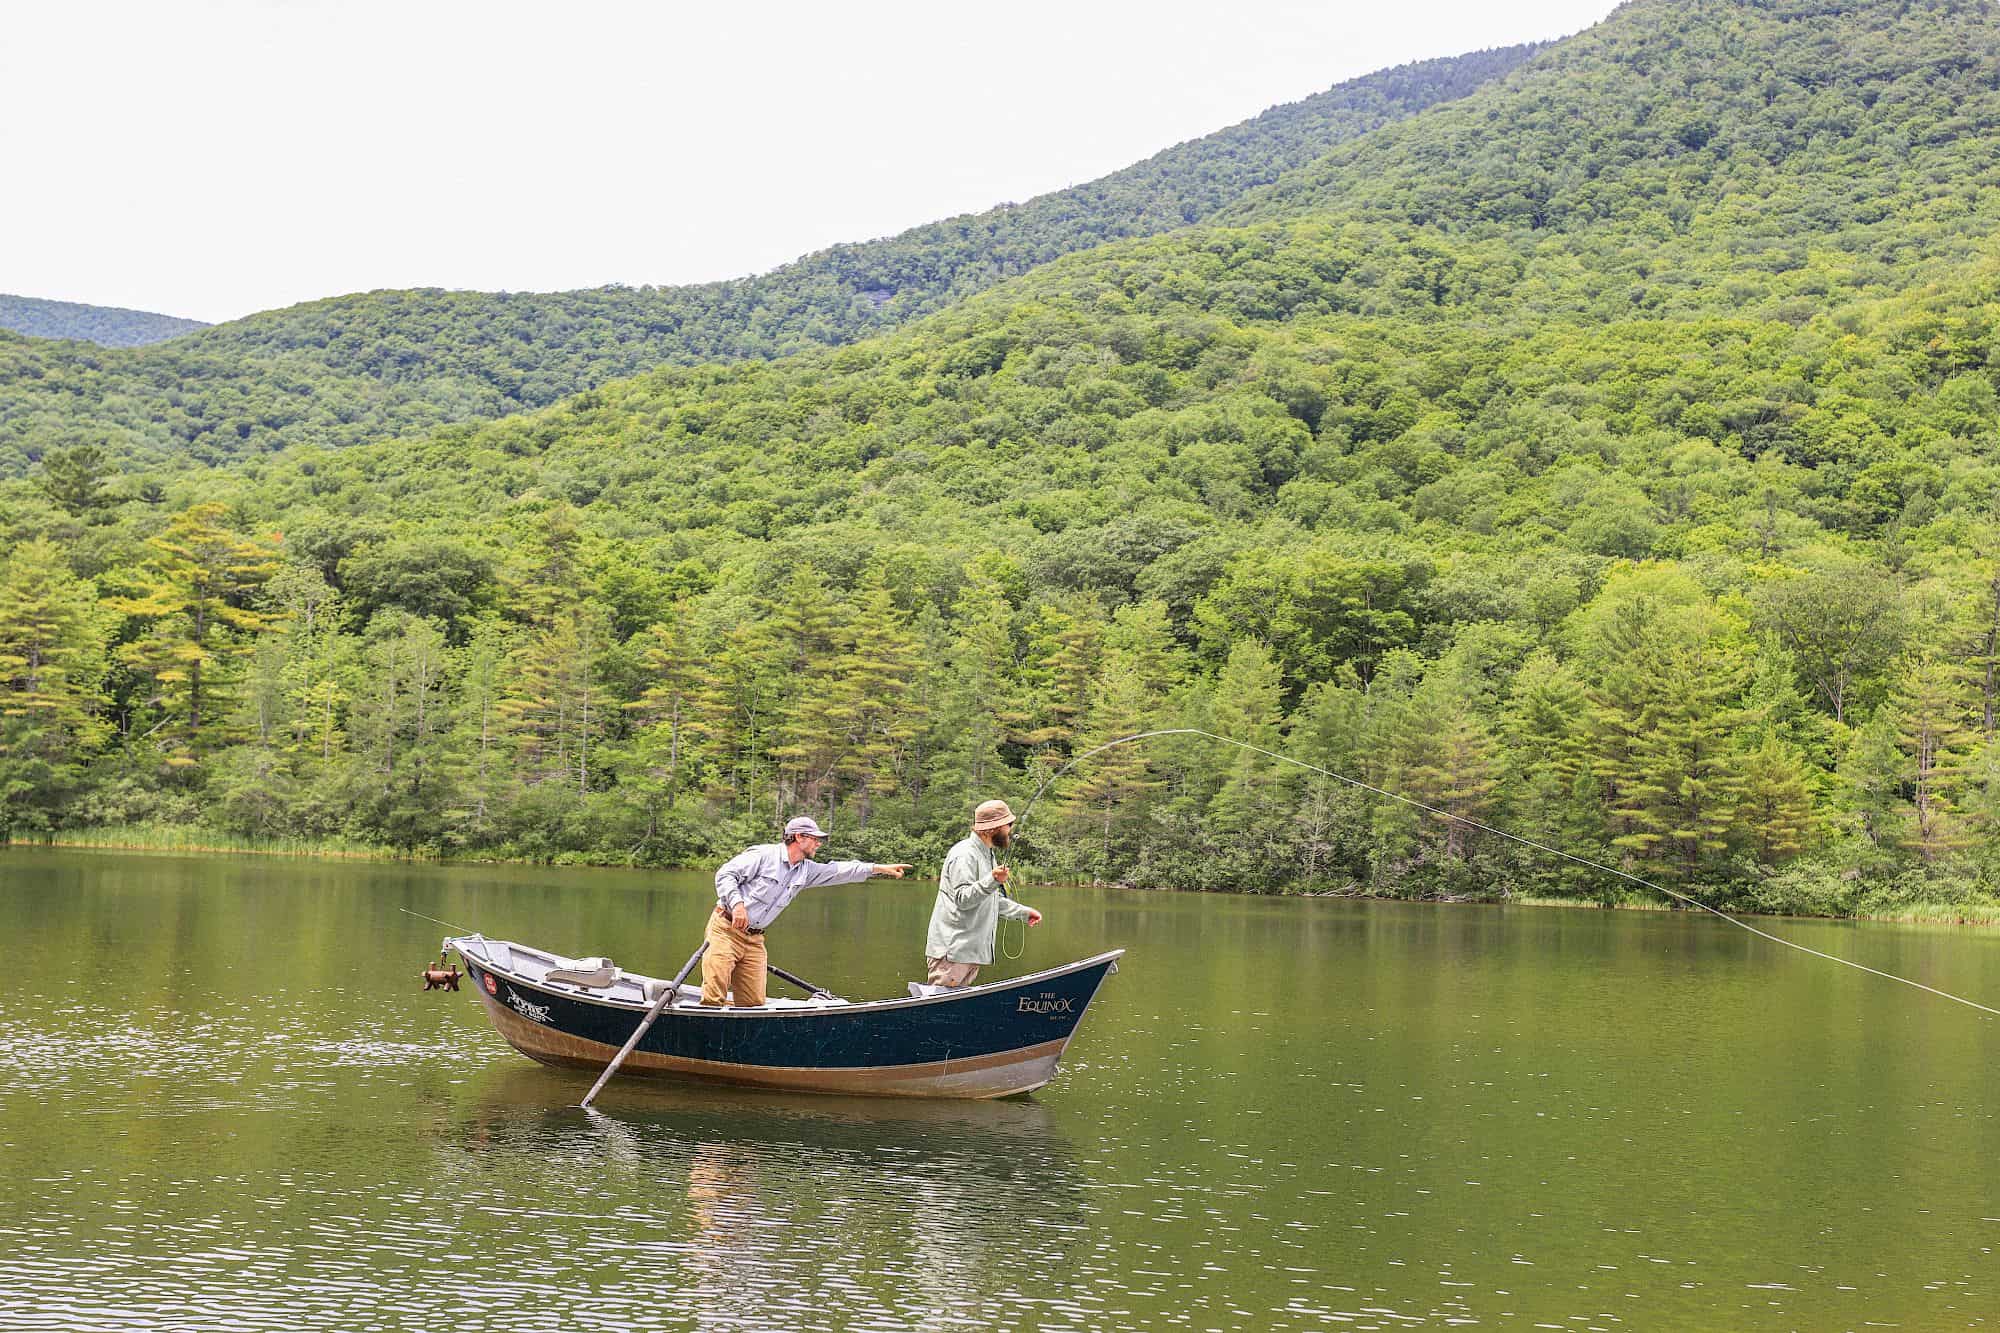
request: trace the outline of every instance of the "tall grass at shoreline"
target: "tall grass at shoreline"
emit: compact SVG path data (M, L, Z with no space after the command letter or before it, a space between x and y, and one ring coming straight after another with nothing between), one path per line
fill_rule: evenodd
M440 861L434 851L410 851L343 839L248 839L211 829L168 826L135 825L64 831L38 837L8 837L6 846L169 852L192 852L227 855L263 855L311 858L392 861Z
M1955 902L1920 900L1903 903L1870 904L1842 913L1812 913L1796 911L1758 911L1724 906L1717 909L1735 917L1778 919L1825 920L1847 920L1987 926L2000 925L2000 903L1987 900ZM1681 906L1663 899L1648 900L1636 897L1608 904L1593 899L1521 894L1504 900L1504 905L1543 908L1553 907L1629 911L1669 912L1678 910L1699 913L1699 909Z

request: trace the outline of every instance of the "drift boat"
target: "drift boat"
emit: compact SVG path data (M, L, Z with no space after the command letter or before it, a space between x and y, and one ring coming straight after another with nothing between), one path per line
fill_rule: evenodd
M1026 976L949 991L915 986L911 997L852 1002L819 991L807 1000L773 999L758 1008L703 1007L698 988L682 984L620 1068L620 1074L677 1077L796 1091L935 1098L986 1099L1030 1092L1047 1084L1097 990L1124 952L1116 950ZM551 1065L601 1069L609 1064L671 982L623 971L604 959L572 959L520 944L470 935L443 942L465 962L472 989L500 1035L522 1054Z

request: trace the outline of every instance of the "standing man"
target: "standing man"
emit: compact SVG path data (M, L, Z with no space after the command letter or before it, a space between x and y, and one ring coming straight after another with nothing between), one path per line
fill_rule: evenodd
M763 934L798 893L811 886L859 882L875 875L902 878L908 864L883 865L859 861L817 862L810 859L828 838L812 818L800 816L786 824L783 843L752 846L727 862L716 872L717 902L706 932L707 948L702 961L702 1004L719 1006L732 991L735 1007L756 1007L765 1004L767 952Z
M1043 914L1007 896L1002 889L1009 877L1009 868L996 864L997 852L1010 845L1014 815L1003 799L981 803L975 810L971 836L954 845L946 856L940 876L939 893L929 927L926 947L927 977L931 985L958 988L974 984L981 966L991 962L998 918L1025 920L1029 926L1039 925Z

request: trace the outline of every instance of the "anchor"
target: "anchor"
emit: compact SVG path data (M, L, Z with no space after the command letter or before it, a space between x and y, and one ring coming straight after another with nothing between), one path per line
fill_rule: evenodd
M439 989L458 991L461 974L455 963L447 967L447 953L441 950L439 960L435 965L427 963L420 975L424 983L423 989L427 991Z

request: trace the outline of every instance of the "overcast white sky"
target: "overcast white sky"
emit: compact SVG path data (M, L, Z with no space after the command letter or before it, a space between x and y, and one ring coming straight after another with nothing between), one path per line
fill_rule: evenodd
M700 281L762 271L834 242L865 239L1084 181L1340 81L1396 63L1575 32L1606 15L1611 0L1206 0L780 3L435 0L0 0L0 292L151 310L213 321L347 291L414 286L525 290Z

